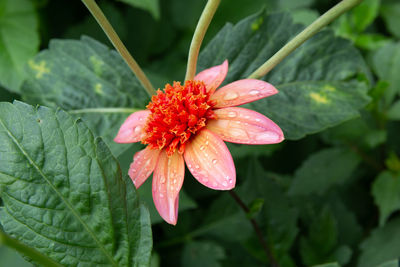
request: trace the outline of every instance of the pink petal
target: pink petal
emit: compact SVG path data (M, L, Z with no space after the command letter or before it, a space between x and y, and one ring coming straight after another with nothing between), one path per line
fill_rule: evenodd
M160 150L156 149L151 149L148 147L134 154L134 159L130 166L128 173L134 184L137 189L146 181L146 179L150 176L154 169L156 165L160 152Z
M146 122L147 117L150 115L150 111L146 110L142 110L144 111L139 111L132 114L127 118L120 128L118 133L116 137L114 139L115 142L120 143L128 143L139 142L142 138L142 136L144 133L143 129Z
M161 217L167 222L173 225L176 224L178 215L179 193L183 183L184 177L184 163L183 156L176 151L170 158L167 155L164 149L160 154L158 162L153 175L153 185L152 183L153 199L154 203Z
M214 110L215 115L217 116L217 120L210 120L207 125L207 128L220 136L223 140L236 143L251 144L272 144L281 142L284 138L283 132L277 124L263 115L257 112L248 109L236 107L228 107L230 108L225 108Z
M218 86L222 83L226 76L228 71L228 62L226 59L221 65L215 66L208 69L204 70L196 75L193 80L202 81L206 85L207 91L213 93Z
M278 93L277 89L272 85L266 82L260 80L250 79L242 79L229 84L219 89L212 95L210 99L216 101L216 108L228 107L241 105L261 99Z
M234 188L236 180L236 173L234 163L231 155L225 143L216 135L207 129L203 129L191 142L186 145L184 156L188 168L194 177L201 183L209 188L221 190L229 190Z

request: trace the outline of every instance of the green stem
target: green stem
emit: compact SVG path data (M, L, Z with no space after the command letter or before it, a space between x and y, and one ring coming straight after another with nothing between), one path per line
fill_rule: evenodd
M55 267L59 267L63 265L61 265L45 255L41 253L35 249L27 246L16 239L13 238L7 235L1 230L0 231L0 245L4 245L15 250L31 259L37 263L41 264L42 266Z
M196 27L190 47L189 51L187 67L186 73L185 80L192 80L196 73L196 69L197 61L201 45L207 30L214 15L220 3L220 0L208 0L208 1L203 11Z
M67 111L71 114L93 113L133 113L138 111L141 109L129 108L88 108L84 109L80 109Z
M94 0L81 0L86 6L103 30L111 42L131 69L150 96L156 93L156 92L150 81L126 48L109 22L99 7Z
M248 77L249 78L258 79L266 75L270 71L285 58L298 47L318 32L324 27L330 23L342 14L358 4L362 2L362 0L343 0L320 17L290 41L283 47L261 66Z

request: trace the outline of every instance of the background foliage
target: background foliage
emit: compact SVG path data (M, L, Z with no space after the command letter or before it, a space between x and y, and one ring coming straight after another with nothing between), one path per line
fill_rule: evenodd
M133 110L143 108L149 100L146 94L80 1L0 0L0 102L0 152L0 223L5 232L62 264L72 265L78 261L107 265L146 265L151 259L151 266L265 266L269 262L248 219L256 220L279 266L397 266L400 255L400 75L400 3L395 0L366 0L305 43L262 79L274 84L281 92L277 95L248 105L277 122L283 129L287 140L282 144L266 146L229 145L238 171L236 192L250 209L246 215L228 193L214 191L201 186L188 173L180 197L180 212L177 226L173 227L163 222L155 210L151 197L151 182L147 181L137 192L126 175L134 153L140 149L140 145L119 145L112 142L120 124ZM227 82L246 77L309 23L334 5L336 1L222 0L205 40L199 60L199 70L218 64L228 58L230 65ZM120 0L100 0L100 5L126 45L157 87L184 77L188 47L205 0ZM0 249L0 266L31 266L12 251L2 245ZM102 108L121 107L128 109L123 113L104 113Z

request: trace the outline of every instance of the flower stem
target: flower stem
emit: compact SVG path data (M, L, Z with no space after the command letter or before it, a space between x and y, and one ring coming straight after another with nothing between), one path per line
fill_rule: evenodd
M258 79L264 76L285 58L298 47L318 32L324 27L330 23L342 14L358 4L362 2L362 0L343 0L325 13L316 20L290 41L283 47L261 66L248 77L249 78Z
M130 114L138 111L141 109L129 108L87 108L83 109L79 109L73 110L68 111L68 113L73 114L95 113L126 113Z
M252 225L261 244L272 267L279 267L279 265L272 252L268 244L265 240L262 232L258 224L255 219L251 218L249 219ZM237 194L232 190L228 191L232 197L243 210L247 215L250 211L250 210Z
M197 61L201 45L204 38L205 34L216 11L220 3L220 0L208 0L208 1L202 13L195 30L191 43L189 51L187 67L186 73L185 80L192 80L196 73L196 69Z
M63 266L44 255L35 249L27 246L16 239L13 238L7 235L1 230L0 231L0 245L4 245L15 250L24 255L43 266L56 267L58 267Z
M120 54L127 64L131 69L150 96L156 93L156 92L150 81L134 59L128 51L107 19L99 7L94 0L82 0L82 1L91 13L103 30L115 48Z

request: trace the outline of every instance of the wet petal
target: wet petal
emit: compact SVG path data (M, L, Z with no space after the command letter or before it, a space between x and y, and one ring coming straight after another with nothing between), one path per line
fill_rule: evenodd
M161 217L168 223L175 225L177 221L179 200L179 192L182 186L184 178L184 163L183 156L176 151L170 158L167 154L164 149L160 154L153 176L153 185L152 183L153 199L154 203Z
M219 89L209 98L217 102L215 108L229 107L241 105L261 99L278 93L277 89L272 85L266 82L260 80L250 79L243 79L229 84Z
M196 75L193 80L202 81L206 85L207 91L213 93L218 86L222 83L226 76L228 71L228 62L226 59L221 65L215 66L208 69L204 70Z
M207 125L208 129L217 134L225 141L236 143L251 144L272 144L281 142L284 138L283 132L277 124L263 115L257 112L248 109L236 107L228 107L230 108L225 108L214 110L214 112L218 119L209 121Z
M234 188L236 180L236 175L234 163L231 155L226 145L217 135L206 129L204 129L186 146L184 154L185 161L191 173L198 181L209 188L221 190L228 190Z
M143 129L146 122L147 117L150 115L150 111L146 110L142 110L144 111L139 111L132 114L127 118L120 128L118 133L116 137L114 139L115 142L120 143L130 143L142 141L141 140L144 133Z
M148 147L134 154L133 162L131 164L128 173L134 184L137 189L146 181L146 179L150 176L154 169L156 165L159 156L160 150L156 149L151 149Z

